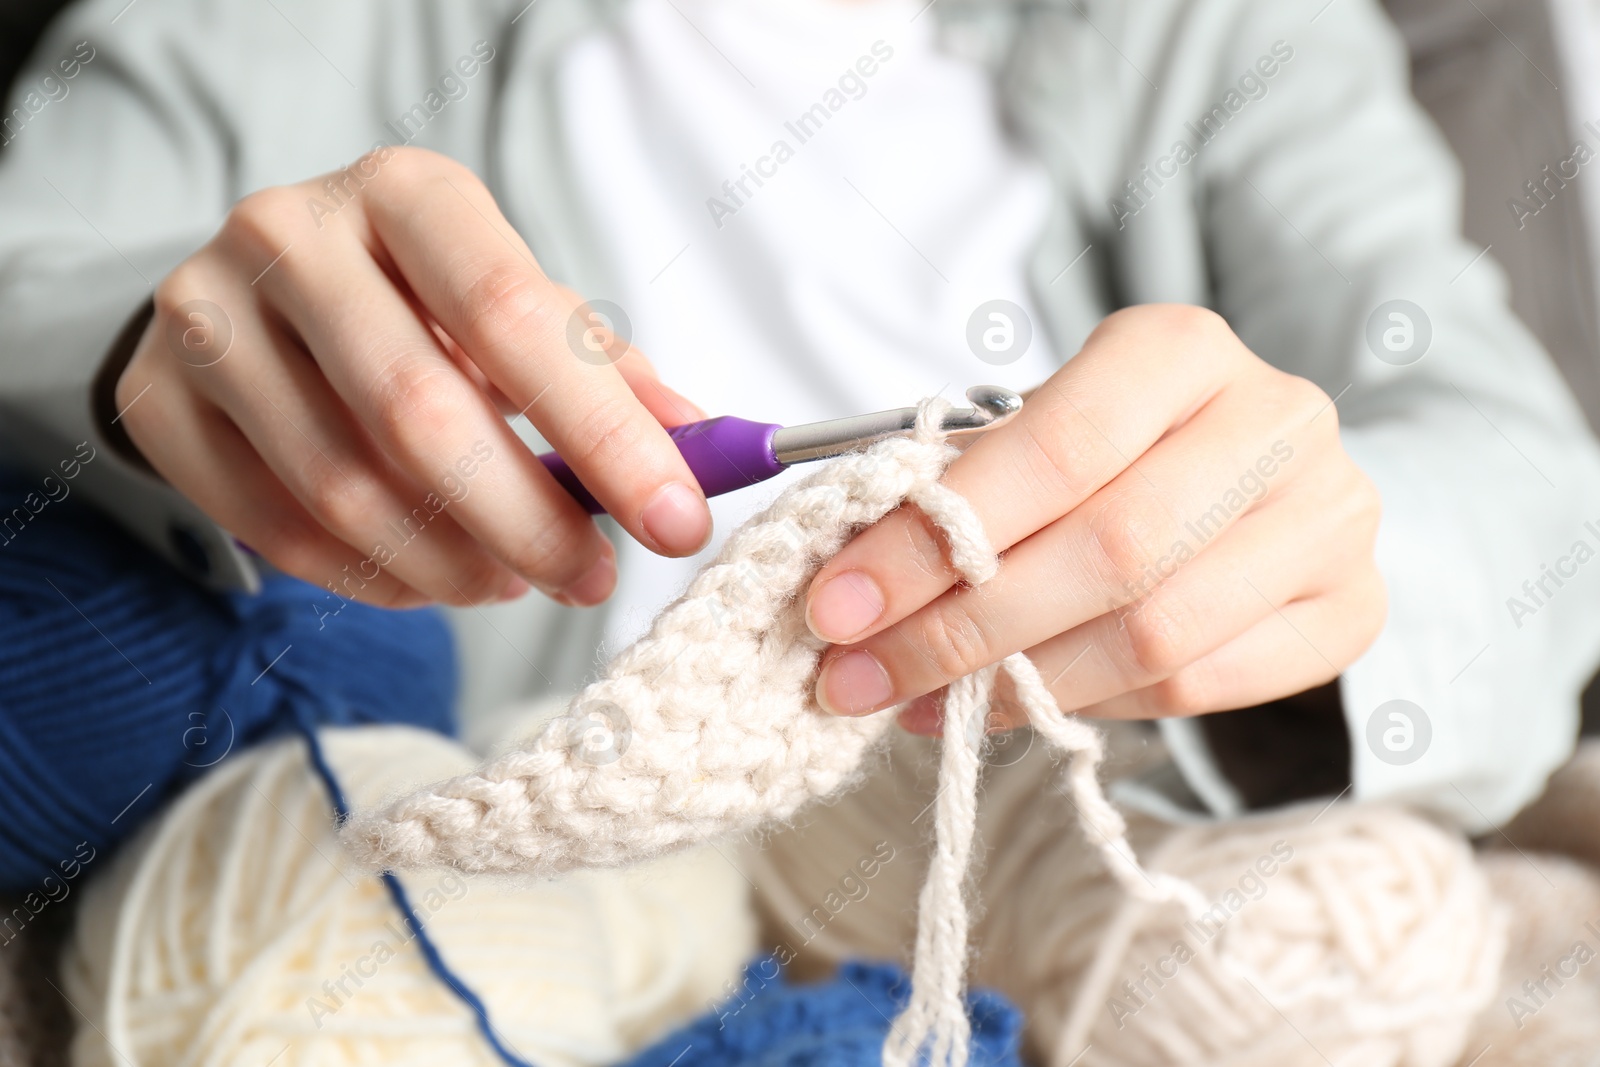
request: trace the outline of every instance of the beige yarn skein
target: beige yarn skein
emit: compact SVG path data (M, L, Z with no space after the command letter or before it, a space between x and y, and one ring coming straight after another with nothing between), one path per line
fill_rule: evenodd
M1338 804L1319 815L1315 808L1178 830L1152 854L1150 864L1194 882L1211 903L1204 915L1192 919L1123 899L1097 934L1098 944L1055 1045L1052 1067L1157 1067L1177 1063L1230 1067L1320 1067L1328 1062L1376 1067L1448 1067L1460 1058L1476 1015L1494 995L1506 942L1506 921L1467 842L1459 834L1393 807Z

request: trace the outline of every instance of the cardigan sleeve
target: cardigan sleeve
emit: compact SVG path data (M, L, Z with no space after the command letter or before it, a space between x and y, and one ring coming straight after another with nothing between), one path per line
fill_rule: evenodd
M1263 48L1294 52L1265 100L1246 109L1200 157L1203 222L1219 307L1246 343L1270 362L1315 381L1335 400L1344 446L1379 487L1385 507L1376 552L1391 597L1388 624L1372 648L1344 673L1341 683L1355 796L1415 801L1478 831L1513 816L1570 753L1577 732L1578 696L1600 657L1600 482L1600 456L1581 412L1545 352L1509 308L1506 281L1492 253L1462 238L1460 173L1437 131L1409 95L1405 51L1396 33L1370 0L1342 0L1326 5L1272 2L1243 4L1219 68L1229 76L1251 67Z

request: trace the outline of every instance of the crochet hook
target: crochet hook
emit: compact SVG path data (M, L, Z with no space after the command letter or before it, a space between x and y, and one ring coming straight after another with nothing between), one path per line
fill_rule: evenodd
M774 477L793 464L831 457L862 448L886 437L908 433L914 428L918 410L915 406L789 427L760 423L725 415L676 427L668 432L708 497L720 495ZM952 436L979 433L1009 422L1022 408L1023 398L1012 390L981 384L965 391L972 408L949 410L941 422L941 431ZM560 456L551 451L538 457L554 477L591 515L604 510Z

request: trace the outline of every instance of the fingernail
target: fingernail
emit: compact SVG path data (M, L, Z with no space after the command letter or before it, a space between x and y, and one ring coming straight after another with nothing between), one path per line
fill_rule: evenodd
M892 694L891 682L887 673L875 657L863 650L853 650L833 659L823 668L817 684L817 698L823 709L833 714L854 715L867 713L889 701Z
M641 522L645 532L663 552L679 555L693 554L705 546L711 535L711 518L708 506L698 492L680 482L674 482L660 489L647 505L642 513Z
M587 607L601 603L609 596L616 583L616 564L614 554L608 550L595 562L582 578L557 594L554 599L568 606Z
M527 581L519 576L513 575L499 595L497 600L504 602L518 599L530 591L532 587Z
M819 639L836 644L850 642L883 616L886 600L874 579L859 571L847 571L827 580L811 595L807 610L807 625Z

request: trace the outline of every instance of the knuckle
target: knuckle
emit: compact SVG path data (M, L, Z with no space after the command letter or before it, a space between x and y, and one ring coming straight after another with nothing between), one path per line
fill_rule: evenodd
M1250 384L1253 396L1263 414L1261 428L1264 433L1270 431L1277 442L1293 442L1297 449L1303 442L1313 454L1325 454L1340 447L1338 407L1321 387L1309 379L1262 365Z
M400 145L392 148L387 163L390 172L400 181L408 184L435 173L436 160L434 152L411 145Z
M411 145L402 145L391 148L385 166L404 183L420 183L447 176L453 180L469 174L475 182L476 178L469 169L450 157L434 151Z
M505 586L508 576L505 568L496 561L486 556L459 570L450 580L454 587L449 591L472 606L496 599Z
M271 547L263 552L274 565L290 575L323 587L337 578L337 572L330 562L317 537L300 523L293 521L276 521L268 519L262 532L255 535L254 543Z
M134 401L153 384L153 368L148 366L148 360L141 360L136 357L122 373L113 389L113 403L121 421L129 426L141 423L146 416L144 411L139 410L146 405L134 405Z
M631 399L621 396L609 396L597 400L587 414L581 436L570 445L573 461L586 468L609 471L624 471L630 469L629 458L648 454L647 427L640 417L642 412L634 408Z
M393 358L380 376L381 382L374 400L373 409L377 428L387 441L420 446L435 439L461 416L465 402L454 369L432 354L419 356L406 355Z
M1185 667L1151 686L1153 702L1159 713L1168 717L1184 717L1202 714L1218 709L1219 682L1213 670L1202 661Z
M282 250L282 236L296 220L306 215L305 195L292 187L272 186L250 193L236 203L225 218L220 235L224 242L275 255Z
M298 509L283 509L265 506L244 517L240 524L244 537L276 567L292 576L325 589L338 589L334 584L341 576L336 560L341 553L330 543L326 532L307 522Z
M379 494L347 477L330 461L318 460L303 476L301 494L306 507L329 531L342 540L348 540L364 528L371 516L379 513Z
M1284 412L1292 415L1301 425L1320 413L1322 418L1328 418L1330 428L1337 429L1337 412L1325 410L1329 405L1331 398L1321 387L1309 379L1296 375L1279 372L1280 406Z
M1224 318L1214 310L1199 305L1183 304L1168 304L1158 306L1155 310L1160 317L1159 321L1167 330L1181 336L1196 337L1212 337L1231 334L1231 329Z
M1346 475L1343 479L1342 491L1338 494L1341 504L1336 513L1342 526L1356 535L1365 544L1375 539L1381 520L1383 509L1382 497L1374 482L1352 462L1346 461Z
M1166 679L1178 673L1194 659L1195 622L1174 597L1157 595L1146 599L1127 612L1122 619L1122 629L1127 652L1131 665L1147 679Z
M397 609L411 606L411 598L415 595L399 582L386 575L380 575L381 581L370 581L359 590L359 601L365 604L386 609Z
M1023 432L1016 438L1021 450L1019 468L1032 484L1029 488L1045 499L1053 499L1065 493L1076 499L1091 488L1094 476L1104 465L1105 442L1084 417L1061 403L1050 410L1040 426L1018 426Z
M142 404L129 407L126 401L118 398L118 409L124 413L120 421L132 443L146 463L155 468L171 481L173 476L163 468L169 465L168 460L160 453L161 436L164 426L158 412L143 410L146 406Z
M1107 318L1106 325L1118 330L1135 329L1146 334L1154 332L1169 338L1188 341L1198 338L1232 337L1232 332L1225 319L1215 311L1199 305L1169 303L1141 305L1121 309Z
M1119 586L1129 584L1144 574L1172 541L1167 535L1170 523L1158 500L1126 493L1111 498L1101 505L1090 521L1090 534L1106 578Z
M1371 478L1357 468L1356 472L1355 503L1356 514L1360 529L1366 534L1369 541L1374 540L1380 527L1383 511L1383 501L1381 493Z
M557 302L551 299L548 287L521 262L501 262L485 269L464 286L458 310L461 322L466 324L466 346L469 351L494 351L514 342L519 349L549 341L564 327Z
M919 625L918 644L942 681L962 678L985 665L989 659L985 630L980 621L965 611L933 612Z
M157 284L152 297L155 318L153 328L160 328L177 314L183 305L205 293L207 280L213 275L192 256L178 265Z
M1383 509L1381 495L1372 480L1352 462L1346 460L1342 465L1345 469L1336 473L1329 481L1333 491L1323 494L1319 501L1319 523L1334 535L1342 558L1370 557L1379 531Z
M548 590L559 592L582 578L599 557L600 551L594 537L594 524L588 520L553 516L538 527L533 537L509 555L507 561L514 570L532 582Z
M946 560L946 551L939 528L920 509L901 507L862 532L826 565L826 574L831 577L852 569L869 566L874 559L893 558L903 562L908 581L918 587L945 588L954 575ZM844 507L845 501L842 493L837 501L830 500L830 506ZM820 588L822 582L813 582L813 588Z
M411 609L430 603L430 599L398 581L386 576L386 579L375 587L370 585L363 592L364 601L377 607L389 609Z
M1142 318L1148 311L1148 307L1139 305L1120 308L1103 317L1092 331L1090 337L1090 341L1103 340L1133 330L1137 329Z
M1298 402L1300 410L1308 414L1314 414L1330 403L1331 397L1323 388L1311 380L1302 376L1290 375L1292 394Z
M1103 319L1091 335L1091 341L1101 341L1138 350L1162 351L1169 365L1197 363L1208 369L1208 377L1222 373L1231 374L1255 359L1222 315L1206 307L1187 304L1146 304L1122 308Z

